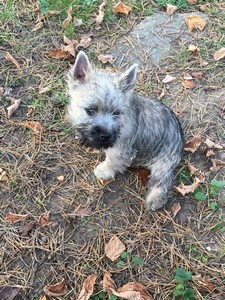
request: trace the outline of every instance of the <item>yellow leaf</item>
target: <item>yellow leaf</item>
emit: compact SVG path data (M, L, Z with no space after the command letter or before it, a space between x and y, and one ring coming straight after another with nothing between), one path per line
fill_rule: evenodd
M189 16L185 18L185 22L188 27L188 31L191 32L195 29L200 29L202 31L206 25L206 20L197 15L191 15L193 16Z
M117 3L113 8L113 12L117 14L122 14L126 16L128 15L131 10L132 10L130 6L126 5L120 1L120 2Z

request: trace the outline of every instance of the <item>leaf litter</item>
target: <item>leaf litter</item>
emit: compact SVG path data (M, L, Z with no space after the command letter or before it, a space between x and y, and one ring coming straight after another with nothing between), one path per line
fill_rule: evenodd
M53 285L49 285L45 286L43 290L44 290L44 293L48 296L56 297L65 296L63 295L67 294L68 290L65 280L66 279L62 279L62 281L60 281L60 282Z
M126 248L125 246L115 234L105 246L105 255L112 261L114 261L118 259L121 254Z
M128 15L132 10L131 6L127 5L120 1L120 2L117 3L113 8L113 12L116 14L121 14L127 16L128 16Z
M78 296L77 300L88 300L91 296L93 293L94 289L94 285L96 281L97 277L97 275L93 274L89 276L84 280L82 288L80 294Z

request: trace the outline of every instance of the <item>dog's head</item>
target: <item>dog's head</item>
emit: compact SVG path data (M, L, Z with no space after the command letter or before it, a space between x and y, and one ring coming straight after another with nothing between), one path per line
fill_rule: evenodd
M74 126L82 143L89 147L106 149L113 146L120 134L121 126L124 126L123 121L123 115L126 113L134 86L136 81L137 69L137 65L133 65L125 72L119 75L118 74L97 70L93 67L92 67L86 54L81 50L77 56L77 57L74 65L69 72L68 77L68 91L70 98L70 102L68 106L68 117L70 121Z

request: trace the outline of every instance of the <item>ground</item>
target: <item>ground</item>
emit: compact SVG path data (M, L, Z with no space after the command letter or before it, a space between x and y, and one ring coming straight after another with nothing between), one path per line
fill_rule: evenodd
M177 285L175 275L177 268L181 267L193 275L188 284L196 296L182 299L219 300L225 299L225 248L224 189L212 192L214 178L221 183L225 182L224 168L211 169L213 159L225 160L225 87L224 59L214 61L213 53L224 46L225 7L223 1L199 1L194 5L179 8L178 12L189 13L203 11L208 17L207 28L198 36L193 35L193 41L201 50L195 54L188 53L188 45L184 43L159 66L140 70L137 91L162 101L172 108L180 119L187 140L197 135L201 135L202 144L194 153L185 152L184 158L177 170L175 185L192 183L193 177L187 169L188 162L205 173L205 179L197 191L204 196L201 202L194 192L183 196L174 189L166 207L154 213L146 211L144 201L145 190L137 171L129 170L107 185L101 185L93 174L94 166L105 157L102 153L91 152L80 146L74 138L74 132L65 119L67 97L65 85L65 74L75 58L56 59L48 55L49 50L62 47L64 34L71 39L79 40L85 34L91 35L92 40L86 51L92 62L104 68L97 59L98 55L109 53L113 46L146 17L156 12L165 12L165 7L158 4L170 1L125 1L134 8L129 16L116 16L112 11L114 1L109 1L101 28L95 28L94 21L101 1L86 1L84 6L81 1L41 1L38 11L35 1L1 1L0 78L1 95L0 104L0 166L1 170L0 225L1 246L0 259L0 286L15 286L20 288L14 299L44 299L43 287L49 284L54 284L65 278L69 293L57 299L76 299L87 276L94 273L98 275L95 300L102 288L101 283L104 272L109 271L118 286L134 281L145 285L153 299L160 300L174 299L173 292ZM126 246L127 257L112 263L104 254L104 245L116 234ZM84 25L80 27L69 26L65 29L62 24L67 15L66 11L72 3L74 16L83 18ZM183 84L183 74L201 72L201 78L194 79L195 85L194 89L186 89ZM6 108L11 105L12 98L21 100L20 106L9 119ZM214 155L209 157L205 155L208 146L204 143L207 138L219 145L219 149L213 146ZM33 30L40 10L45 14L44 26L37 30ZM10 213L27 215L24 220L10 223L6 216ZM19 62L20 69L5 58L7 51ZM80 216L67 216L76 210L80 204L86 212ZM167 73L178 79L168 84L161 83ZM40 216L49 212L49 220L41 224ZM47 16L48 10L61 10L59 15ZM32 221L31 229L28 233L24 232L24 227ZM175 216L174 209L179 203L181 208Z

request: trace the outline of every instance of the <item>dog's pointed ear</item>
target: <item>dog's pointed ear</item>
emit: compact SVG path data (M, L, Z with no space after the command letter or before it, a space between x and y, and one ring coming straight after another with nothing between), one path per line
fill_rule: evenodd
M137 74L138 70L138 64L133 64L128 70L121 74L120 78L119 79L119 85L122 90L125 91L131 90L135 85L136 83Z
M88 73L91 69L91 66L88 58L84 51L80 51L77 56L75 63L71 70L72 74L71 74L74 79L79 81L81 82L85 82L86 77Z

